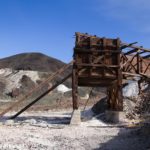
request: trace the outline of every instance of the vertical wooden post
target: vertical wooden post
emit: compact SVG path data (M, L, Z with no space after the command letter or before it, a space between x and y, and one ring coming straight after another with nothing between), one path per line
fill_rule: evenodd
M126 61L123 53L122 57L123 61L123 63L124 65ZM126 67L124 66L123 65L122 71L125 72ZM125 75L123 75L123 78L125 78Z
M117 95L116 100L117 98L116 109L119 111L123 111L123 102L122 87L122 77L123 79L122 74L120 63L121 61L120 57L120 53L118 53L117 59L117 63L119 67L117 71L117 79L118 77L116 92L117 92L116 97ZM117 39L117 50L120 51L120 39Z
M141 61L143 61L141 57L140 60L140 72L143 73L143 62Z
M93 64L93 59L92 61L93 54L94 53L88 55L89 59L90 60L88 60L90 64ZM92 48L92 37L89 37L89 42L90 40L89 45L90 50L92 50L93 46ZM91 76L93 71L93 67L92 66L89 70L89 76Z
M120 53L117 53L117 57L116 60L117 58L116 65L120 66L116 69L116 82L114 83L109 87L108 87L107 91L108 89L108 108L109 110L118 111L123 111L123 103L122 88L122 72L120 64L121 62ZM117 38L116 43L117 49L115 50L120 51L120 40L118 39Z
M115 84L111 85L111 86L107 88L108 94L108 101L107 102L108 106L108 110L116 110L116 96L117 90L116 92L117 88L116 90L116 84Z
M73 66L72 77L72 93L73 105L73 109L78 109L79 106L78 101L78 77L77 70L76 66Z
M138 92L139 95L142 94L141 83L142 83L142 79L138 80L138 82L139 94Z
M106 45L106 39L104 38L102 39L103 47L103 51L105 51ZM106 52L103 53L104 57L104 64L106 64ZM103 77L105 77L105 69L103 67Z
M74 53L74 57L73 55L74 59L74 62L72 72L72 96L73 106L73 110L78 109L79 105L78 98L78 70L76 65L77 57L76 59L77 55ZM79 37L78 33L76 33L76 43L75 43L77 46L80 41L80 35Z
M137 74L141 73L140 72L140 57L138 51L137 53Z
M141 69L141 62L139 52L137 52L137 74L140 74L142 70ZM140 93L141 95L141 80L142 79L138 80L139 95Z

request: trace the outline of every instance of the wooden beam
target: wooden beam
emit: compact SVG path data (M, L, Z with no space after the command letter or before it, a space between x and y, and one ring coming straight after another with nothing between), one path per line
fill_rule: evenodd
M117 64L120 65L120 67L118 68L117 73L118 78L117 81L116 88L114 90L114 96L116 100L115 101L115 110L118 111L123 111L123 101L122 86L122 81L123 77L121 68L121 64L120 64L121 60L120 54L118 54L117 59ZM117 39L117 48L119 51L120 45L120 39Z
M138 49L141 50L148 52L150 52L150 49L148 49L138 46L130 45L126 43L121 43L122 46L125 46Z
M132 70L133 68L136 73L136 69L132 64L132 63L134 59L137 55L134 55L130 61L128 61L129 60L126 55L123 56L127 58L127 63L128 64L129 64L126 69L127 72L129 68L130 69L131 66L132 68Z
M129 51L124 54L127 55L128 55L138 51L139 50L135 48L135 49Z
M76 66L74 64L72 72L72 96L73 106L73 110L78 109L79 105L78 98L78 71Z
M138 43L139 42L135 42L125 45L121 46L121 49L124 49L128 47Z
M123 75L127 75L132 76L143 77L139 74L127 72L122 72Z
M144 51L140 52L138 53L140 54L147 53Z
M74 48L74 52L77 53L93 53L94 52L99 53L103 53L107 52L112 53L120 53L120 51L116 50L105 50L105 51L101 49L93 50L84 49L80 48Z
M149 55L143 56L144 60L145 59L150 57L150 53Z
M149 65L150 67L150 64L148 64L144 72L145 74L149 68L150 69Z
M140 71L140 56L138 52L137 55L137 64L136 62L137 68L137 72L139 75Z
M49 77L39 85L30 91L25 95L18 100L18 101L14 103L3 111L3 112L0 113L0 117L7 113L9 111L23 102L30 96L32 96L33 92L35 92L44 86L49 82L53 80L58 76L56 75L60 75L62 73L73 64L74 61L71 61L71 62L65 65L64 64L64 68L63 66L62 68L58 70Z
M118 68L120 66L118 65L111 65L97 64L92 64L80 63L81 64L78 63L76 64L78 68L78 66L81 67L106 67L106 66L110 68Z
M33 101L27 105L17 113L13 116L11 117L10 118L10 119L14 119L29 108L37 102L51 91L55 89L57 86L61 84L70 77L71 77L72 73L68 75L63 79L57 83L55 84L49 89L41 95L38 97Z

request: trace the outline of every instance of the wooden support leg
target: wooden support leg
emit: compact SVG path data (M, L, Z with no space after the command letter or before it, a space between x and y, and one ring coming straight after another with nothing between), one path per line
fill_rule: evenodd
M107 102L108 106L108 110L119 111L123 111L123 101L122 90L122 86L118 85L119 84L116 84L112 85L112 86L108 88L108 101Z
M142 79L138 80L138 83L139 93L138 92L139 96L142 92L141 86L142 80L140 80Z
M111 110L116 111L117 109L117 91L116 87L117 89L116 84L114 84L108 88L108 103L107 101L108 106L108 110Z
M122 85L120 86L119 84L118 86L117 90L118 88L117 93L117 101L118 99L117 105L117 109L116 107L117 111L123 111L123 100L122 89Z
M119 68L117 70L117 81L115 89L114 88L115 97L116 101L115 99L115 111L123 111L123 102L122 87L122 81L123 77L120 63L121 61L120 53L118 53L117 59L117 63L119 66ZM120 48L120 41L118 38L117 43L118 51Z
M107 87L107 109L110 110L111 108L111 88L109 87Z
M112 87L108 89L109 96L108 97L108 108L109 110L118 111L123 111L123 103L122 92L122 88L118 86L119 87L115 86L112 86Z
M123 101L122 88L122 77L123 79L122 73L120 67L118 70L118 78L116 92L116 97L117 101L116 106L117 111L123 111Z
M74 66L72 76L72 92L73 106L73 110L78 109L79 105L78 102L79 104L78 99L78 77L77 70Z
M115 84L114 84L110 87L108 89L108 110L106 112L106 120L116 123L119 122L124 122L125 120L125 115L123 111L123 104L122 97L122 93L121 86L120 88L116 82Z

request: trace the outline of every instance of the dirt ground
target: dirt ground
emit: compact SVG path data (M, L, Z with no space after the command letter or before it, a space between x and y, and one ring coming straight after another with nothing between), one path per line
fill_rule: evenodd
M8 115L0 119L0 150L60 150L68 150L72 149L77 150L150 150L150 135L139 132L139 128L125 128L121 126L108 124L99 119L95 117L91 118L85 122L83 122L77 126L73 126L69 125L71 114L71 110L67 111L62 111L58 112L50 111L40 112L42 111L36 112L27 112L23 114L19 117L13 121L14 120L7 120L7 117L11 115Z

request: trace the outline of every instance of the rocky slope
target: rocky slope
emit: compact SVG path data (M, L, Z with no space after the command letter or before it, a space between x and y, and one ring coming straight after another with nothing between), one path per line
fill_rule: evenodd
M28 70L44 72L53 72L57 70L62 67L65 63L59 60L48 56L41 53L21 53L23 54L19 54L12 56L6 58L0 59L0 69L5 68L10 68L14 70Z
M63 66L66 64L54 58L45 55L40 53L22 53L24 54L20 54L5 58L1 59L0 60L0 102L5 102L14 100L18 99L24 95L28 94L33 88L38 86L40 83L46 79L52 74L58 70ZM52 103L49 101L56 101L64 99L66 100L71 99L72 92L71 87L71 79L66 80L63 84L59 86L53 91L44 98L48 102L44 102L47 104ZM41 89L33 94L33 97L39 95L49 87L56 82L60 80L70 72L71 72L71 68L67 69L64 74L60 74L53 82L49 83L48 83ZM85 100L89 97L88 93L90 92L90 88L85 88L81 87L80 86L79 91L80 98ZM99 93L99 90L94 90L92 94L98 93Z
M0 60L0 94L1 98L7 99L10 98L15 98L26 93L39 84L43 81L53 73L66 64L54 58L45 55L40 53L22 53L24 54L20 54L5 58L1 59ZM71 82L69 79L68 81L64 83L68 85L66 86L71 86ZM65 75L60 75L56 80L56 81L61 79ZM64 73L66 74L71 70L69 70Z

